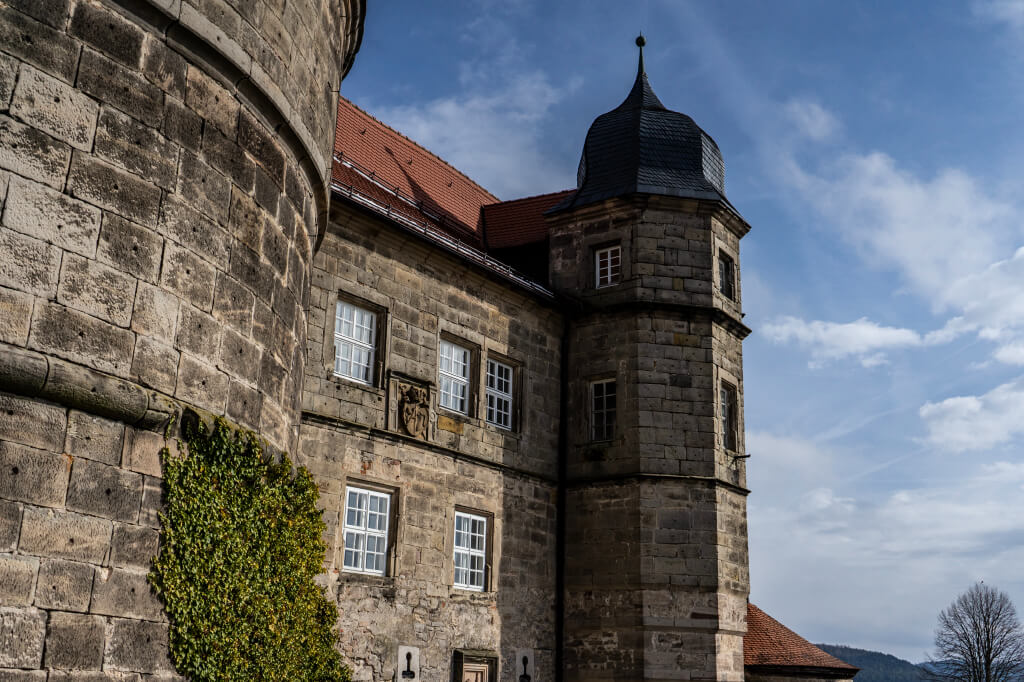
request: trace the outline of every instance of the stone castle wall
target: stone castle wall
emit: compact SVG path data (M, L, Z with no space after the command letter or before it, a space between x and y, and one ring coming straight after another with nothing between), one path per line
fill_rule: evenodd
M166 656L166 621L145 580L151 557L156 553L163 428L186 405L198 406L256 430L278 448L293 448L298 436L299 380L304 368L309 265L325 221L335 92L361 32L361 4L341 0L7 0L0 3L0 474L0 679L65 680L65 671L93 671L97 681L173 675Z
M454 649L495 652L501 660L501 681L516 682L515 651L533 649L536 679L554 679L557 450L561 316L548 306L393 227L349 209L332 222L314 263L300 458L320 483L328 525L329 575L338 598L342 647L359 680L391 680L395 671L398 646L418 647L422 679L450 679ZM483 375L477 373L475 407L467 417L439 408L437 400L438 346L442 334L449 334L471 346L479 364L494 354L517 367L516 401L522 410L512 432L487 424L482 413ZM375 486L393 495L395 528L385 577L342 572L344 496L346 484ZM377 386L364 386L333 375L334 310L339 297L364 301L387 319L381 350L386 359ZM492 526L491 575L483 593L453 588L453 516L457 506L489 514ZM397 424L395 382L398 378L429 387L430 403L427 438L412 438Z

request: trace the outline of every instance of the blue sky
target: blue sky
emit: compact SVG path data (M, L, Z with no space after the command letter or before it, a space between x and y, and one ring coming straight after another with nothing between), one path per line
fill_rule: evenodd
M976 579L1002 588L1024 609L1024 261L1024 87L1024 0L966 0L962 2L750 2L485 0L431 3L370 1L363 47L341 91L357 104L435 152L505 199L572 187L584 137L592 120L624 99L636 71L636 32L645 32L647 75L663 103L692 116L718 142L726 162L726 193L754 228L742 243L743 304L753 333L744 344L752 600L810 640L862 646L920 662L930 650L937 613Z

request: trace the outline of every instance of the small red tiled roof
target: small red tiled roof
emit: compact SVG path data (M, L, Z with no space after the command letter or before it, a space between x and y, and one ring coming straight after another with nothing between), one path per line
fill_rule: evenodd
M526 245L542 241L548 236L548 227L543 213L577 190L571 189L483 206L484 229L488 248L497 249Z
M373 184L383 185L397 192L403 210L422 214L417 217L451 232L471 233L480 241L481 206L498 202L498 198L440 158L362 110L343 97L339 97L334 152L343 162L334 161L332 174L335 181L345 184L356 174L365 176L372 173ZM345 162L352 164L362 173L354 173L351 166L346 167Z
M832 669L838 671L848 671L851 678L859 669L844 662L825 652L769 616L756 606L748 603L747 614L747 633L744 638L744 666L777 666L807 668Z

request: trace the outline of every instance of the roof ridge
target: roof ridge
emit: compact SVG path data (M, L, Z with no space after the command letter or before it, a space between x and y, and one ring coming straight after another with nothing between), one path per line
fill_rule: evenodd
M568 188L566 189L533 195L506 200L502 200L491 204L485 204L483 208L504 204L547 197L577 191L577 188Z
M484 193L495 200L493 203L502 203L502 200L463 172L440 156L414 140L395 128L382 121L357 105L347 98L339 94L339 107L343 101L361 114L395 134L432 157L446 166L459 176Z

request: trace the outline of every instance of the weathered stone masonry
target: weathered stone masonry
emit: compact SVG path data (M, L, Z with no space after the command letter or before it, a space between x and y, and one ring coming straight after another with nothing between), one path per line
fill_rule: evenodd
M0 3L0 623L0 680L109 680L174 677L167 655L167 622L145 579L158 544L159 460L166 425L187 405L202 408L256 430L280 449L297 443L300 385L304 362L310 261L325 226L336 92L361 38L363 5L349 0L7 0Z

